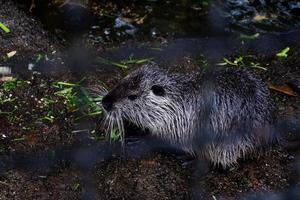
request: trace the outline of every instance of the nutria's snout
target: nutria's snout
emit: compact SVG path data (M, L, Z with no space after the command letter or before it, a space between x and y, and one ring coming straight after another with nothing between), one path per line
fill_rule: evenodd
M112 110L113 108L114 103L113 99L111 95L107 94L107 95L103 97L102 102L102 106L104 109L104 110L108 112Z

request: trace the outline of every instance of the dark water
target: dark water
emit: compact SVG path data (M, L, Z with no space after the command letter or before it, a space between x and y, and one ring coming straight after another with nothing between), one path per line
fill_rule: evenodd
M160 0L110 1L100 1L96 0L87 2L83 0L76 1L72 0L65 4L53 3L54 1L49 0L47 1L36 1L36 7L33 11L49 29L56 31L62 30L72 34L80 32L85 32L87 37L95 43L101 43L113 41L121 42L127 39L142 39L142 40L161 37L186 37L205 36L210 37L214 36L227 35L233 32L249 34L269 32L283 33L300 26L300 2L295 0L294 1L274 0L254 0L250 1L242 0L218 1L200 0L184 0L164 1Z
M106 48L111 49L112 43L114 47L125 42L125 44L101 54L101 56L114 61L118 61L126 59L132 55L137 58L152 58L156 62L161 63L176 62L176 58L187 56L197 57L201 55L215 63L222 61L224 55L232 53L242 40L241 36L245 34L250 36L256 33L261 34L255 41L244 39L244 46L248 46L248 50L268 52L269 49L281 49L294 44L299 44L300 16L299 12L300 6L300 1L268 0L254 0L250 1L242 0L219 1L197 0L184 0L164 1L160 0L110 1L99 1L71 0L64 4L59 1L46 0L37 2L32 14L37 16L42 22L44 26L63 40L69 41L63 54L68 56L69 61L68 65L77 70L85 70L93 65L100 65L92 60L99 55L98 52ZM93 49L85 50L81 48L86 45ZM27 1L27 8L31 1ZM165 38L169 41L164 43Z

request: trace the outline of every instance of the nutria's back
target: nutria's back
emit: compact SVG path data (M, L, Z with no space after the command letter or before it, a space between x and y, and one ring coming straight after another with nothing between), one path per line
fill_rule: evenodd
M276 109L270 96L269 90L263 82L250 73L244 70L226 68L228 69L218 69L207 72L206 71L202 85L203 95L197 99L204 97L204 101L200 102L200 109L205 108L205 112L200 111L198 119L200 119L196 129L203 134L197 134L197 140L202 140L198 136L206 138L208 142L204 145L204 149L200 147L202 153L216 164L220 163L224 166L235 162L238 158L243 157L246 153L255 152L261 147L272 142L277 139L275 135L274 125L276 121Z
M172 144L192 154L201 155L209 159L212 163L226 166L234 163L245 154L254 151L262 145L270 142L275 138L273 135L273 125L275 121L275 109L270 98L269 92L264 83L248 72L240 69L218 68L207 70L189 75L171 74L164 70L154 65L146 65L133 72L126 77L110 92L103 99L103 106L106 113L108 125L122 127L123 119L129 120L142 128L149 129L151 133L160 137L168 141Z

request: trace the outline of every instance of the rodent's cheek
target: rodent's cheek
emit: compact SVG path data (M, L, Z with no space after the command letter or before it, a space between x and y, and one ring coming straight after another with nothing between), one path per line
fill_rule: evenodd
M121 102L115 102L114 105L114 109L117 110L121 110L123 106L121 106L125 104Z
M132 108L132 102L128 101L130 100L125 99L117 102L115 102L114 106L116 110L125 111Z

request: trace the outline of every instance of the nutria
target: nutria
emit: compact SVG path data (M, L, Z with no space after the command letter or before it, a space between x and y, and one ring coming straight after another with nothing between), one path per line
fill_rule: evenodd
M127 120L163 139L175 146L191 154L206 158L213 164L225 167L236 163L238 159L243 157L247 154L255 152L275 140L274 125L276 121L276 110L270 97L269 91L264 83L246 70L235 68L213 68L193 73L188 75L171 73L153 64L148 64L134 71L128 75L112 90L102 99L102 105L106 114L106 120L110 126L116 125L122 130L123 120Z

